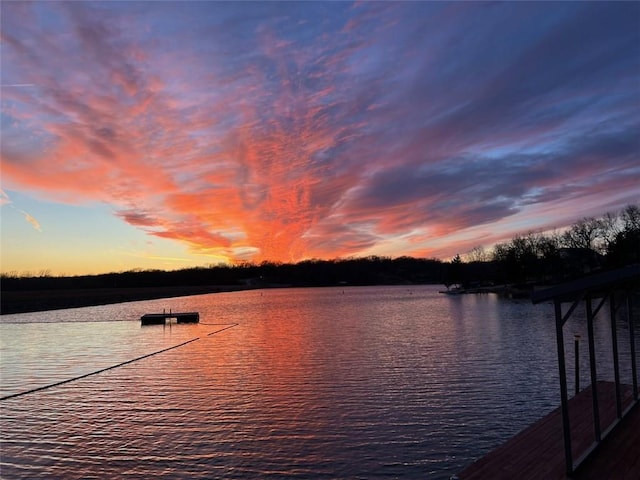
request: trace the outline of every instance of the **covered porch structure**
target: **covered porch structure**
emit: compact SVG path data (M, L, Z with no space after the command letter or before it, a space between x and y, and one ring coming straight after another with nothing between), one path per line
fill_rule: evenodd
M531 297L534 304L552 300L554 306L558 363L560 385L562 426L566 475L570 477L589 459L602 443L633 410L639 402L637 359L634 318L634 302L640 293L640 264L602 273L534 292ZM592 440L585 448L579 448L577 455L571 443L579 440L572 435L571 419L576 418L577 413L570 410L569 392L567 386L567 371L564 332L564 326L576 309L583 302L585 307L587 326L590 386ZM602 418L601 409L604 401L598 381L596 355L597 350L594 332L594 323L597 315L606 304L609 310L611 328L610 329L614 377L612 399L615 405L615 417L611 420ZM620 359L618 337L618 321L623 321L628 324L631 378L622 382L620 371Z

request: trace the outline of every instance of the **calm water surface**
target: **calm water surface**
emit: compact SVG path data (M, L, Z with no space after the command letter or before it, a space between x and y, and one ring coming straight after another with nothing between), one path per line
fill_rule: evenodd
M529 301L505 300L492 295L440 295L435 287L382 287L266 290L224 293L0 317L0 387L2 398L82 376L77 380L0 401L1 459L1 478L398 478L445 479L559 405L553 310L551 305L532 306ZM201 324L140 327L140 315L170 308L174 311L200 311ZM578 314L566 325L568 365L573 365L571 354L574 332L585 335L584 317ZM610 354L608 317L595 322L602 357ZM620 323L621 355L628 356L628 329ZM613 378L605 365L598 367L601 380ZM125 362L131 362L90 376L86 375ZM194 339L180 347L152 354ZM589 371L584 357L582 372Z

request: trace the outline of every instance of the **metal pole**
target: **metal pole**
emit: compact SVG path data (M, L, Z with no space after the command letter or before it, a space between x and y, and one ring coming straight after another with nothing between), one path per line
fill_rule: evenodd
M586 301L587 313L588 339L589 351L590 367L592 396L593 414L595 441L599 443L601 440L601 432L599 412L598 392L597 387L597 376L595 352L594 330L593 326L594 316L592 310L591 298L587 297Z
M618 420L622 418L622 411L620 381L619 358L617 339L616 311L615 298L615 293L612 292L609 299L610 305L611 338L612 338L613 363L614 367L615 390L616 400L616 411Z
M632 374L633 392L634 400L638 401L638 380L637 376L636 353L635 346L633 314L632 309L631 291L627 290L625 293L626 295L628 323L629 330L630 348L631 360Z
M579 345L580 335L575 334L574 337L574 343L575 365L575 395L579 394L580 388L580 370L579 349Z
M566 470L567 475L572 475L573 471L573 466L571 440L567 385L566 376L566 368L564 347L563 328L561 303L557 297L554 301L555 306L556 326L556 333L558 360L560 386L563 429L565 454Z

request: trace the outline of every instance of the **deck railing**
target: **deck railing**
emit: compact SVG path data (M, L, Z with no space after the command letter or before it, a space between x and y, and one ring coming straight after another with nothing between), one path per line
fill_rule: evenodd
M638 402L638 377L636 356L633 308L633 297L640 294L640 265L633 265L625 268L592 276L547 289L534 292L532 298L533 304L551 300L554 302L558 361L566 468L567 475L571 475L598 447L603 440ZM594 443L574 460L573 455L569 413L569 405L564 334L564 326L575 310L584 301L587 320L587 328L589 363L589 369L592 391L592 403L594 434ZM600 413L597 382L596 342L594 331L594 320L608 300L611 322L612 357L615 385L616 419L602 431L600 420ZM620 360L616 318L625 313L629 331L630 367L632 378L632 402L623 409L620 373ZM563 304L569 304L569 308L563 312Z

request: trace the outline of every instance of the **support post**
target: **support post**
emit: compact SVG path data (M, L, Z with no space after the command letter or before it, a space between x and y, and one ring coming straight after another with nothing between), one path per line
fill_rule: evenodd
M631 296L631 293L628 289L626 292L627 316L629 332L631 361L633 392L634 400L638 402L638 381L636 360L635 339L633 316Z
M619 356L617 338L617 333L616 316L617 308L615 302L616 299L615 292L610 293L610 312L611 334L613 358L614 374L615 385L616 407L617 418L621 420L622 416L621 389L620 379Z
M575 374L575 396L580 392L580 368L579 349L579 345L580 335L575 334L574 337L574 354L575 360L574 364Z
M594 315L592 309L591 297L589 295L586 299L588 338L589 353L592 396L593 415L595 439L598 444L601 440L601 433L598 396L597 381L596 356L595 348L594 329L593 325L594 319Z
M556 335L560 385L562 418L563 426L566 472L569 476L573 474L573 465L571 439L568 400L566 373L565 353L564 348L563 325L563 320L560 299L554 299L556 322Z

